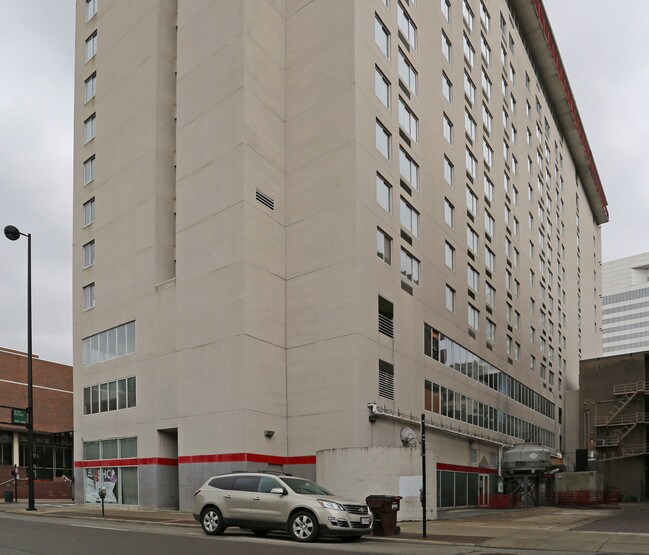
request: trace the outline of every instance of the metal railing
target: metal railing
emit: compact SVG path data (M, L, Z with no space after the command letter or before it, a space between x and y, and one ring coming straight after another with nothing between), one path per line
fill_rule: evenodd
M595 419L595 426L617 426L649 422L649 413L638 412L624 415L618 415L609 421L607 416L597 416Z
M619 384L614 386L614 395L621 395L632 394L638 392L646 392L649 388L649 382L645 381L640 381L638 382L629 383L623 384Z

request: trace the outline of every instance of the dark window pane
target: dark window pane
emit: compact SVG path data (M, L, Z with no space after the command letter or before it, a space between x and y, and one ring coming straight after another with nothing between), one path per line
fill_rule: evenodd
M257 491L259 480L260 478L257 476L238 476L235 481L232 487L233 490L242 491Z

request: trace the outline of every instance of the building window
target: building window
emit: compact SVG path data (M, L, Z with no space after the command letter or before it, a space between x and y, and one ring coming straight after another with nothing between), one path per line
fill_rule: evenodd
M450 22L450 11L451 5L450 0L441 0L441 9L445 19Z
M85 227L93 223L95 219L95 199L93 198L83 204L84 222L84 227Z
M493 237L494 237L495 220L494 219L489 213L485 211L485 230L488 236Z
M379 396L386 399L394 400L394 366L391 364L382 360L379 360Z
M94 240L93 240L83 246L84 269L94 265L95 261L95 244Z
M482 118L484 129L490 134L492 131L493 119L492 115L486 106L483 103L482 110Z
M85 94L84 98L85 102L87 102L96 96L96 82L97 80L96 75L96 71L85 81Z
M469 326L477 331L479 330L480 312L476 308L469 304L468 307L468 322Z
M488 67L491 66L492 56L491 50L484 36L485 35L481 35L481 52L483 59Z
M451 312L455 313L456 299L456 294L455 290L448 285L447 284L445 289L446 293L446 308Z
M418 285L419 284L420 268L420 262L406 250L402 248L401 251L401 274L410 281Z
M84 310L87 310L95 307L95 284L91 283L83 288Z
M479 287L479 273L472 267L468 264L467 271L467 281L468 285L473 291L477 292Z
M469 138L471 142L475 142L477 136L476 133L477 129L477 125L475 121L469 112L465 109L465 129L467 137Z
M398 25L406 40L412 48L417 49L417 28L413 21L400 2L397 5L397 11Z
M390 34L387 28L383 23L377 15L375 18L375 40L380 49L387 58L390 58Z
M453 145L453 125L449 118L443 113L443 135L449 144Z
M467 226L467 244L469 249L477 255L478 249L478 235L471 227Z
M495 270L495 254L487 247L485 247L485 266L489 271L493 273Z
M418 184L419 167L410 156L406 153L404 149L400 147L400 173L403 178L417 190L419 189Z
M496 341L496 324L490 320L486 318L486 336L489 341L494 342Z
M467 0L463 0L463 18L465 23L469 30L473 31L474 16L473 12L470 7Z
M486 283L485 290L486 297L486 301L490 306L495 307L495 298L496 292L495 288L488 283Z
M429 357L433 358L435 360L440 361L440 349L439 345L440 341L440 333L424 322L424 354ZM441 360L441 362L445 362L445 360Z
M445 262L448 268L455 271L455 249L452 245L445 241Z
M482 88L485 96L487 100L491 100L492 92L492 83L490 79L484 69L482 71Z
M452 103L452 91L453 87L451 82L445 73L442 73L442 89L444 98L450 103Z
M401 50L399 48L398 55L398 65L399 75L401 79L414 94L417 95L418 83L418 74L410 62Z
M390 109L390 92L391 86L389 81L378 67L375 67L375 94L386 107L386 108Z
M384 232L379 228L377 228L377 256L385 262L386 264L391 265L391 261L392 239Z
M130 354L136 352L136 335L135 320L131 322L115 327L91 336L87 337L82 340L82 366L88 366Z
M391 160L391 135L387 129L376 119L376 147L386 159Z
M137 390L136 385L136 377L129 377L122 379L116 380L87 387L84 388L84 415L94 414L136 407ZM116 452L111 458L117 458Z
M467 174L472 178L475 179L477 175L477 160L470 151L466 148L465 154L465 158Z
M95 179L95 168L96 166L95 157L94 155L87 159L84 163L84 185L87 185Z
M466 191L466 196L467 210L474 218L477 214L478 204L478 198L473 192L470 187L467 186Z
M98 4L98 0L86 0L86 22L90 21L97 13Z
M392 186L379 174L377 174L376 179L376 199L378 204L385 210L389 213L391 213L392 207Z
M401 126L412 139L416 142L418 142L418 119L400 96L399 101L399 121Z
M450 63L452 59L452 45L450 41L444 32L442 32L441 41L442 48L442 52L446 60Z
M419 214L402 196L400 199L400 221L402 226L409 231L416 237L419 237Z
M486 175L483 176L484 188L484 193L486 198L489 202L493 202L494 185Z
M455 209L448 199L445 198L444 205L444 213L445 221L449 227L454 228L454 223Z
M444 156L443 164L444 166L443 171L444 169L444 178L449 185L454 186L454 166L446 156Z
M475 102L475 91L476 89L474 84L466 72L464 74L464 87L465 97L471 106L473 106Z
M487 167L490 168L493 166L493 150L490 146L486 141L483 141L483 148L484 162Z
M84 143L88 143L90 141L95 138L96 132L96 114L93 113L89 118L84 121Z
M475 50L471 44L465 33L463 36L463 45L464 57L470 68L474 68L475 58Z
M97 52L97 31L95 31L86 39L85 44L85 56L86 54L85 61L87 62L95 56Z
M490 16L484 4L481 0L480 5L480 18L483 26L487 32L490 30Z

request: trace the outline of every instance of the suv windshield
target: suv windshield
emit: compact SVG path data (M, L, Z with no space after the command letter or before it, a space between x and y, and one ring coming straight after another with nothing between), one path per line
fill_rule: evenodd
M332 493L316 483L304 479L296 478L282 477L282 480L296 493L300 494L329 495L333 495Z

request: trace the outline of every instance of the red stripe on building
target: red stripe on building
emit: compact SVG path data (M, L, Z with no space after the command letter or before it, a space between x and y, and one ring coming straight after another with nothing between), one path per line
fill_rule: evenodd
M221 462L250 462L280 465L287 465L316 464L316 456L308 456L286 457L251 453L228 453L224 454L182 456L177 459L152 457L148 458L112 459L76 461L74 464L75 468L89 468L115 466L143 466L150 465L177 466L180 464L199 464Z
M492 469L466 466L443 463L437 463L437 470L474 473L487 474L497 474L497 469Z

